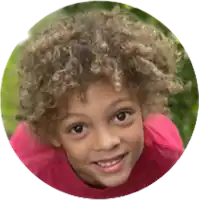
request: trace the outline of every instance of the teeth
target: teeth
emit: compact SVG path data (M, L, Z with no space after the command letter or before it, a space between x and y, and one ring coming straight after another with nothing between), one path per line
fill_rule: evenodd
M121 159L117 160L116 160L109 162L97 162L98 165L102 167L109 167L114 165L120 162Z

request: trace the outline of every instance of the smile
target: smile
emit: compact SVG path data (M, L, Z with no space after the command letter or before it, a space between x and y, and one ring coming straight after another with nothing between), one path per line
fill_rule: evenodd
M115 160L110 162L97 162L95 163L102 167L109 167L114 165L120 162L121 159L117 159L119 160Z
M127 154L128 153L121 155L110 159L102 160L98 161L93 163L98 170L105 172L115 172L119 171L123 168L124 158Z

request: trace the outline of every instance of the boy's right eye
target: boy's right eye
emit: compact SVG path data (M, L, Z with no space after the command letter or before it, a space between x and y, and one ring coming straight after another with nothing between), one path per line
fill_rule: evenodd
M77 124L79 125L74 125L74 126L70 128L69 132L73 134L81 134L87 131L87 126L82 124Z

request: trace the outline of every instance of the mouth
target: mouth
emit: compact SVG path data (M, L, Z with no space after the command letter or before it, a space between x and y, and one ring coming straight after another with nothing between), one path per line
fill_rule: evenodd
M91 163L96 167L94 168L96 168L101 171L106 172L116 172L121 171L121 170L123 167L124 162L124 158L126 157L128 153L126 153L109 159L100 160L96 162Z

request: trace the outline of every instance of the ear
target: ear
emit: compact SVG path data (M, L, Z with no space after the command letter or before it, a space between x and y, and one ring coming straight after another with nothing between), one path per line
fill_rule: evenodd
M62 146L61 145L60 142L56 139L51 139L51 143L54 147L58 148Z

